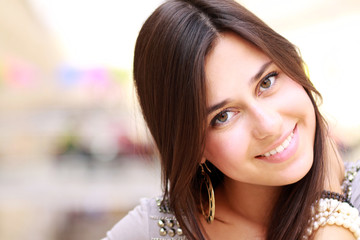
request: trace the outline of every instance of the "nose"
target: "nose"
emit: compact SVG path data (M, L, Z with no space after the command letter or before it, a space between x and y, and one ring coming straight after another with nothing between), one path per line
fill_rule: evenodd
M249 110L249 119L253 136L258 139L265 139L269 137L278 137L281 135L282 117L278 110L271 106L259 104L253 104Z

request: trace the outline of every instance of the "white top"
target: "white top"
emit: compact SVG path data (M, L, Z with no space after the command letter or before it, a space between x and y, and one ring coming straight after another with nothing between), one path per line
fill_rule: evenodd
M160 209L159 206L160 198L147 198L141 199L140 204L131 211L112 228L107 234L106 238L101 240L184 240L187 238L182 233L182 231L178 224L174 215L165 211ZM351 190L350 202L360 211L360 174L357 175L360 169L360 161L354 163L353 162L345 163L346 173L346 179L344 182L346 188Z
M149 240L147 239L156 240L184 240L186 239L173 214L167 213L159 208L160 198L145 198L140 200L140 204L131 211L112 228L111 230L107 232L107 237L101 240ZM160 233L162 228L162 234Z

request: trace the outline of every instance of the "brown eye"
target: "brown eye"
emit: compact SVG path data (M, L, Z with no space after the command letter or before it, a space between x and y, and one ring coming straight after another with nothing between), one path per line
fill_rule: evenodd
M272 84L270 79L265 79L261 84L260 86L263 88L265 88L265 89L270 87L271 85Z
M221 112L218 114L211 120L210 125L214 127L221 126L228 124L232 119L238 112L239 111L225 110L222 112Z
M270 73L262 79L259 85L259 92L262 92L269 89L275 84L276 78L276 76L279 74L276 72L272 72Z
M228 118L228 113L226 112L222 112L224 113L219 114L217 118L218 121L221 122L226 122Z

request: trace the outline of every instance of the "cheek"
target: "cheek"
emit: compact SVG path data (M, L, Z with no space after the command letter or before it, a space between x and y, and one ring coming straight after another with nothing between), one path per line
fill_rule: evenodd
M225 132L217 133L215 131L209 133L206 139L205 146L205 158L208 160L220 169L228 165L236 164L242 160L246 155L247 144L249 141L245 135L240 135L241 131L235 128L230 129Z
M278 101L277 105L282 106L279 108L284 110L288 113L293 113L291 114L298 116L302 120L303 120L310 125L315 124L315 116L314 107L311 101L304 88L299 84L294 81L289 79L287 82L287 91L283 91L282 98L277 99Z
M279 97L279 104L283 107L294 110L298 110L303 109L304 105L309 105L307 104L311 101L310 100L302 86L298 84L292 80L288 79L284 87L285 91L282 91L281 97Z
M289 89L292 90L286 93L288 100L283 103L283 109L294 117L298 119L299 125L298 125L302 133L305 137L302 144L307 145L313 148L315 133L316 123L316 119L314 107L309 97L304 88L300 85L293 81L289 81L291 87ZM284 104L286 103L292 103L290 104Z

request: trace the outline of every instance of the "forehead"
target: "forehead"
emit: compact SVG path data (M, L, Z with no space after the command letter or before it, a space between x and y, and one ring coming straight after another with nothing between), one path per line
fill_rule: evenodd
M207 93L209 100L222 97L223 95L232 90L246 87L259 70L264 63L269 62L270 59L261 51L252 44L237 35L233 33L223 33L218 39L214 47L207 57L205 62L205 66Z
M205 69L207 76L214 74L223 70L228 70L232 68L241 68L245 70L247 69L250 70L243 73L249 72L253 68L249 68L252 64L256 64L265 61L269 61L269 58L261 51L255 46L249 42L234 33L228 32L229 33L224 33L219 36L211 52L207 55L205 63Z

